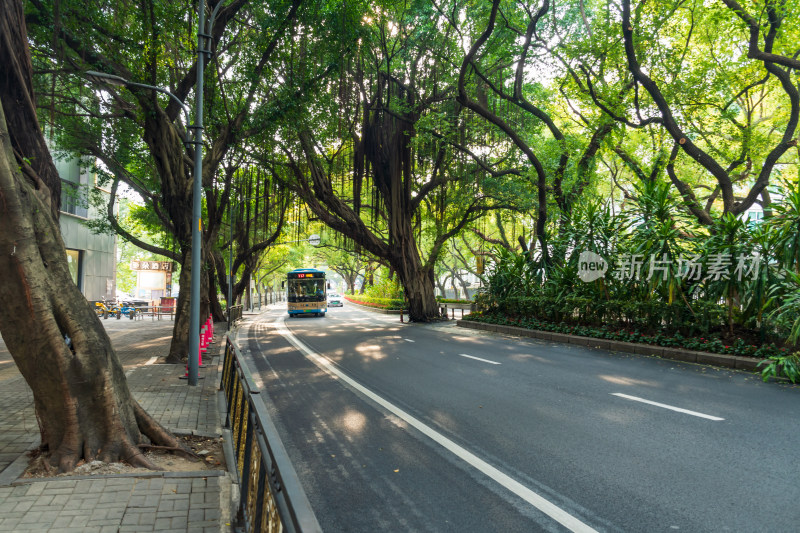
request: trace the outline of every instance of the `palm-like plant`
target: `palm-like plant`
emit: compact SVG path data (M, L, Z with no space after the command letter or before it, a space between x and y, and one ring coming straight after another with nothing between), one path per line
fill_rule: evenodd
M643 275L649 278L643 286L647 293L643 296L647 299L657 295L663 300L671 304L682 289L682 279L678 270L679 258L694 253L692 241L686 238L688 232L693 230L693 222L680 207L676 199L672 196L669 184L653 180L645 180L635 185L637 196L636 206L627 213L632 229L630 247L633 254L641 255L645 261L651 260L654 267L658 261L664 270L651 270L649 262L644 269Z
M753 253L758 255L760 261L757 271L748 279L744 280L741 302L742 306L742 318L744 322L755 320L755 324L762 336L763 342L764 330L763 316L768 307L770 289L775 286L780 277L776 271L776 265L772 261L776 254L776 249L778 245L779 235L768 222L753 225L749 235Z
M505 248L495 250L493 256L497 258L489 267L486 277L488 295L496 301L501 301L510 297L531 296L540 285L538 281L535 265L526 253L516 253Z
M788 330L788 341L795 345L800 339L800 274L795 273L790 271L786 271L786 276L783 283L773 286L771 302L776 302L776 308L771 315L781 325L785 326Z
M733 335L734 325L734 310L737 306L746 283L746 275L751 274L755 266L751 263L756 259L750 246L749 229L745 221L727 212L716 221L711 234L705 241L703 247L703 254L706 271L703 283L707 297L714 301L724 299L727 309L729 331Z
M627 228L627 218L611 212L608 205L599 199L589 199L580 202L573 207L568 223L563 226L558 241L565 251L566 260L564 266L549 271L546 286L551 294L561 294L568 289L574 289L573 292L588 296L608 299L609 295L604 277L590 283L576 283L579 257L582 252L588 251L598 254L608 262L617 251L618 241Z
M795 186L789 189L782 202L773 206L774 216L770 219L769 224L778 233L777 246L778 258L784 267L796 273L800 273L800 187Z

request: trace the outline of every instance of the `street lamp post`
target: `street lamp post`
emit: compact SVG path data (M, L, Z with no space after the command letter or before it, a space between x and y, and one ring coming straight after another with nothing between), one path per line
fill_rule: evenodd
M200 341L200 275L202 266L201 217L202 169L203 94L204 90L204 56L206 52L205 45L205 0L200 0L198 12L197 48L196 109L194 130L195 136L193 198L193 220L191 254L192 258L190 312L188 381L190 386L196 386L198 382Z
M193 188L191 266L190 315L188 366L188 385L193 386L198 385L200 338L200 279L202 251L201 201L202 187L202 141L203 119L204 55L211 52L205 48L205 40L208 36L205 32L205 0L200 0L197 43L196 116L194 125L190 125L188 108L176 95L163 88L129 81L119 76L89 70L85 74L91 79L100 80L113 85L143 88L160 92L167 95L179 104L185 115L187 128L194 130L194 140L188 142L194 144L194 165ZM223 2L219 2L211 16L212 26L214 17Z

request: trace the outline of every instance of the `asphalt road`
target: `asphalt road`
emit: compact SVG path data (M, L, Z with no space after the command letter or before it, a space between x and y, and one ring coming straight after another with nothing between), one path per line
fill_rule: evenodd
M240 338L269 397L268 406L325 532L422 531L484 532L583 531L787 532L800 530L800 461L796 460L800 430L800 387L763 382L749 374L677 362L465 330L452 324L430 325L400 324L398 318L347 307L329 310L327 318L289 318L277 308L266 312Z

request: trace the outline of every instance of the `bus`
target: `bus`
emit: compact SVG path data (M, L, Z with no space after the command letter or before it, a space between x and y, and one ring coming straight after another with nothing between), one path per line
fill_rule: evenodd
M287 295L288 313L290 317L305 315L320 316L325 317L327 310L326 277L324 271L313 269L297 269L287 273Z

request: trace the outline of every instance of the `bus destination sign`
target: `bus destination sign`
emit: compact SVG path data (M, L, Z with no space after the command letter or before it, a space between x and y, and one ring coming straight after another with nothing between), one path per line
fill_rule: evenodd
M324 274L320 272L302 272L298 273L289 273L289 278L303 279L306 278L324 278Z

